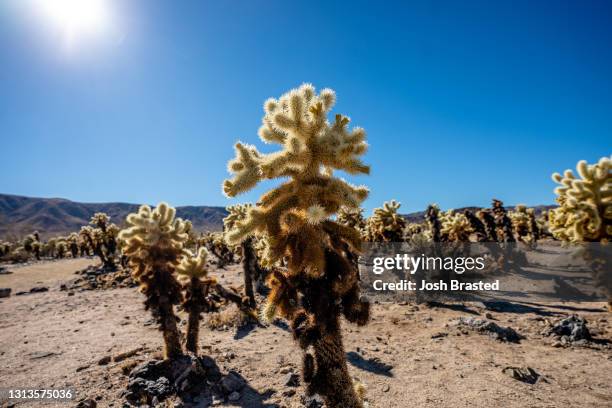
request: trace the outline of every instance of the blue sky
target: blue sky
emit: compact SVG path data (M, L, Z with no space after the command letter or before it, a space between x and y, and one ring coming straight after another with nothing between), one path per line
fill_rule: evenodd
M257 136L264 100L307 82L337 90L336 110L367 130L370 149L365 159L372 167L372 175L351 180L370 186L372 194L364 206L369 210L392 197L402 202L404 213L422 209L432 201L446 208L488 204L493 196L508 203L545 204L554 202L550 173L572 167L580 159L594 161L612 152L612 1L473 1L363 2L217 1L105 0L109 22L102 33L75 35L75 45L66 48L60 26L45 23L36 11L36 0L4 0L0 6L0 192L95 202L113 201L154 203L164 200L174 205L228 205L220 189L236 139L262 146ZM255 201L261 189L233 201Z

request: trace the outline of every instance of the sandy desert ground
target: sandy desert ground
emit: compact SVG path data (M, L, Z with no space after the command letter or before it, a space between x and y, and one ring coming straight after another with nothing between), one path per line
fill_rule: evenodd
M367 398L370 407L612 407L612 349L606 340L612 340L611 315L604 311L604 303L546 305L531 304L505 311L489 310L481 304L451 305L436 307L407 304L374 304L371 323L363 328L344 325L346 349L352 375L367 386ZM95 262L91 258L6 267L12 273L0 275L0 287L12 287L12 296L0 300L0 387L73 388L79 393L77 399L68 403L23 402L16 405L3 401L1 406L75 406L80 399L91 398L101 407L119 407L123 404L120 396L128 381L123 372L137 363L160 355L162 338L142 304L144 297L133 288L72 292L60 290L60 285L74 278L75 271ZM200 334L201 352L215 359L222 372L236 371L246 382L237 401L217 404L238 407L300 407L303 387L286 386L287 376L300 371L300 354L284 324L212 331L204 322ZM601 341L585 346L560 347L541 333L548 321L555 321L574 313L586 318L592 334ZM526 337L518 344L497 341L489 336L456 327L450 323L463 315L490 319L501 325L512 327ZM533 367L542 377L534 384L528 384L509 377L503 370L508 367ZM241 266L234 265L215 272L222 282L236 284L241 281ZM48 286L49 292L14 295L36 286ZM118 362L98 363L126 352L133 355ZM186 406L210 406L207 401Z

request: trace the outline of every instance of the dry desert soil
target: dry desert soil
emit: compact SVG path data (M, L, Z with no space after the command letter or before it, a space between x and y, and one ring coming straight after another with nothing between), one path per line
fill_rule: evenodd
M367 400L370 407L612 407L612 349L607 341L612 339L612 316L604 310L604 303L531 304L505 311L489 310L481 304L431 306L408 304L379 304L373 305L371 324L360 328L344 324L345 342L350 373L367 388ZM10 273L0 275L0 288L12 288L11 297L0 299L0 388L71 388L77 391L77 398L70 402L20 402L14 405L0 400L0 406L76 406L79 400L89 398L96 401L98 407L122 407L122 395L128 380L123 369L160 355L162 338L143 306L143 297L135 288L67 292L60 290L60 285L74 278L76 271L96 262L93 258L43 262L22 266L5 266ZM204 320L200 334L201 353L213 358L222 372L236 371L246 382L238 400L217 402L223 406L246 407L301 407L302 385L291 387L285 384L290 373L300 371L300 352L282 322L268 327L230 327L212 330ZM572 314L577 314L587 319L589 328L599 342L591 345L561 347L541 333L544 326ZM471 316L490 319L500 325L512 327L525 337L520 343L502 342L488 336L456 327L451 324L457 318ZM535 384L527 384L504 373L505 367L530 367L542 376ZM233 265L215 273L223 283L238 284L241 280L241 266ZM121 361L100 365L99 360L125 353L134 354ZM48 292L14 295L36 286L47 286ZM204 401L187 406L209 406Z

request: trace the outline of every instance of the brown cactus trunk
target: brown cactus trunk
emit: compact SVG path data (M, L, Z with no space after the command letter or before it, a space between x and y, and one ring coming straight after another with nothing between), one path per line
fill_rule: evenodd
M192 278L190 284L191 298L189 304L186 343L186 350L195 354L197 353L199 336L199 332L200 316L202 309L199 303L195 300L202 291L201 281L197 278Z
M165 359L173 359L183 354L182 352L179 333L176 322L176 317L174 313L172 304L165 297L161 297L159 304L159 314L161 322L161 330L163 334L164 342L164 355Z
M248 298L249 306L254 308L256 304L253 285L253 278L256 274L257 270L257 260L251 238L249 238L243 241L242 246L243 259L244 287L245 296Z
M328 408L363 408L363 405L354 388L353 383L348 371L345 352L339 327L337 330L333 330L326 333L322 333L322 337L313 345L315 357L317 375L319 384L319 391L323 397Z

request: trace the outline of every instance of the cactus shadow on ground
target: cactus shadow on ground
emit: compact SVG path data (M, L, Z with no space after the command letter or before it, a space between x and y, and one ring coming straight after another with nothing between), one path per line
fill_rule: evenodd
M393 377L393 373L391 371L393 367L392 366L380 361L377 359L364 359L362 356L355 352L346 353L348 363L362 370L370 372L375 374L382 375L388 377Z

